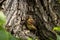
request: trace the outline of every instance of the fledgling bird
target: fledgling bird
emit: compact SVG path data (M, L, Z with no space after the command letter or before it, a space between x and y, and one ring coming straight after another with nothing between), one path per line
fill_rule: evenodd
M35 27L36 23L35 20L31 17L33 16L29 16L28 20L27 21L27 28L30 30L37 30L36 25Z

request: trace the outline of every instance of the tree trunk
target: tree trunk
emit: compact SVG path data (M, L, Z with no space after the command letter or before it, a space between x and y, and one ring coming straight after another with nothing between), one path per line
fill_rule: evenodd
M60 4L55 0L5 0L2 5L2 7L4 10L5 16L6 14L7 22L6 27L7 31L11 32L11 34L17 37L21 37L25 39L29 38L27 37L32 37L34 39L38 38L38 40L50 40L51 39L56 40L56 34L53 30L53 27L58 26L60 26L60 13L59 15L60 11L59 13L60 9ZM35 26L37 30L29 30L26 25L27 25L27 20L30 15L33 19L34 20L35 20L34 26Z

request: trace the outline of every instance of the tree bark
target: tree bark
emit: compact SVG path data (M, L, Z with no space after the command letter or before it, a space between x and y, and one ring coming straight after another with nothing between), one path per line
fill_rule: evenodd
M59 13L60 9L60 4L55 0L5 0L2 5L2 7L4 10L5 16L6 14L7 22L6 27L7 31L11 32L11 34L17 37L21 37L25 39L29 38L27 37L32 37L34 39L38 38L38 40L50 40L51 39L56 40L56 34L54 30L53 32L53 28L56 26L60 26L60 13L59 15L60 11ZM32 31L27 28L26 25L27 23L26 22L28 18L28 16L32 16L35 21L35 28L36 26L37 30Z

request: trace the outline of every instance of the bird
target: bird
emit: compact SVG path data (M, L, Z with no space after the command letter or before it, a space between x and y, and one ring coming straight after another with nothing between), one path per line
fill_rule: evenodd
M34 22L36 22L30 14L27 20L27 21L26 25L27 23L27 28L30 30L37 30L36 25L35 27L36 23Z

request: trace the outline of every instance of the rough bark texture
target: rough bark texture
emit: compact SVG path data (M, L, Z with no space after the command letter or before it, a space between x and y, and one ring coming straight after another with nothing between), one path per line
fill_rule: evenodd
M54 26L60 26L60 13L59 15L60 11L59 13L60 9L60 4L56 1L58 0L5 0L2 5L2 6L4 10L4 12L7 18L7 22L6 27L9 32L11 32L11 34L17 37L21 37L25 39L29 38L27 37L33 37L31 38L36 39L38 36L39 40L50 40L52 38L54 40L56 40L56 36L53 30L52 30ZM28 28L24 25L27 23L24 23L28 20L26 20L29 15L31 15L35 21L36 23L35 24L35 28L36 26L37 30L34 30L32 33L31 30L27 29Z

